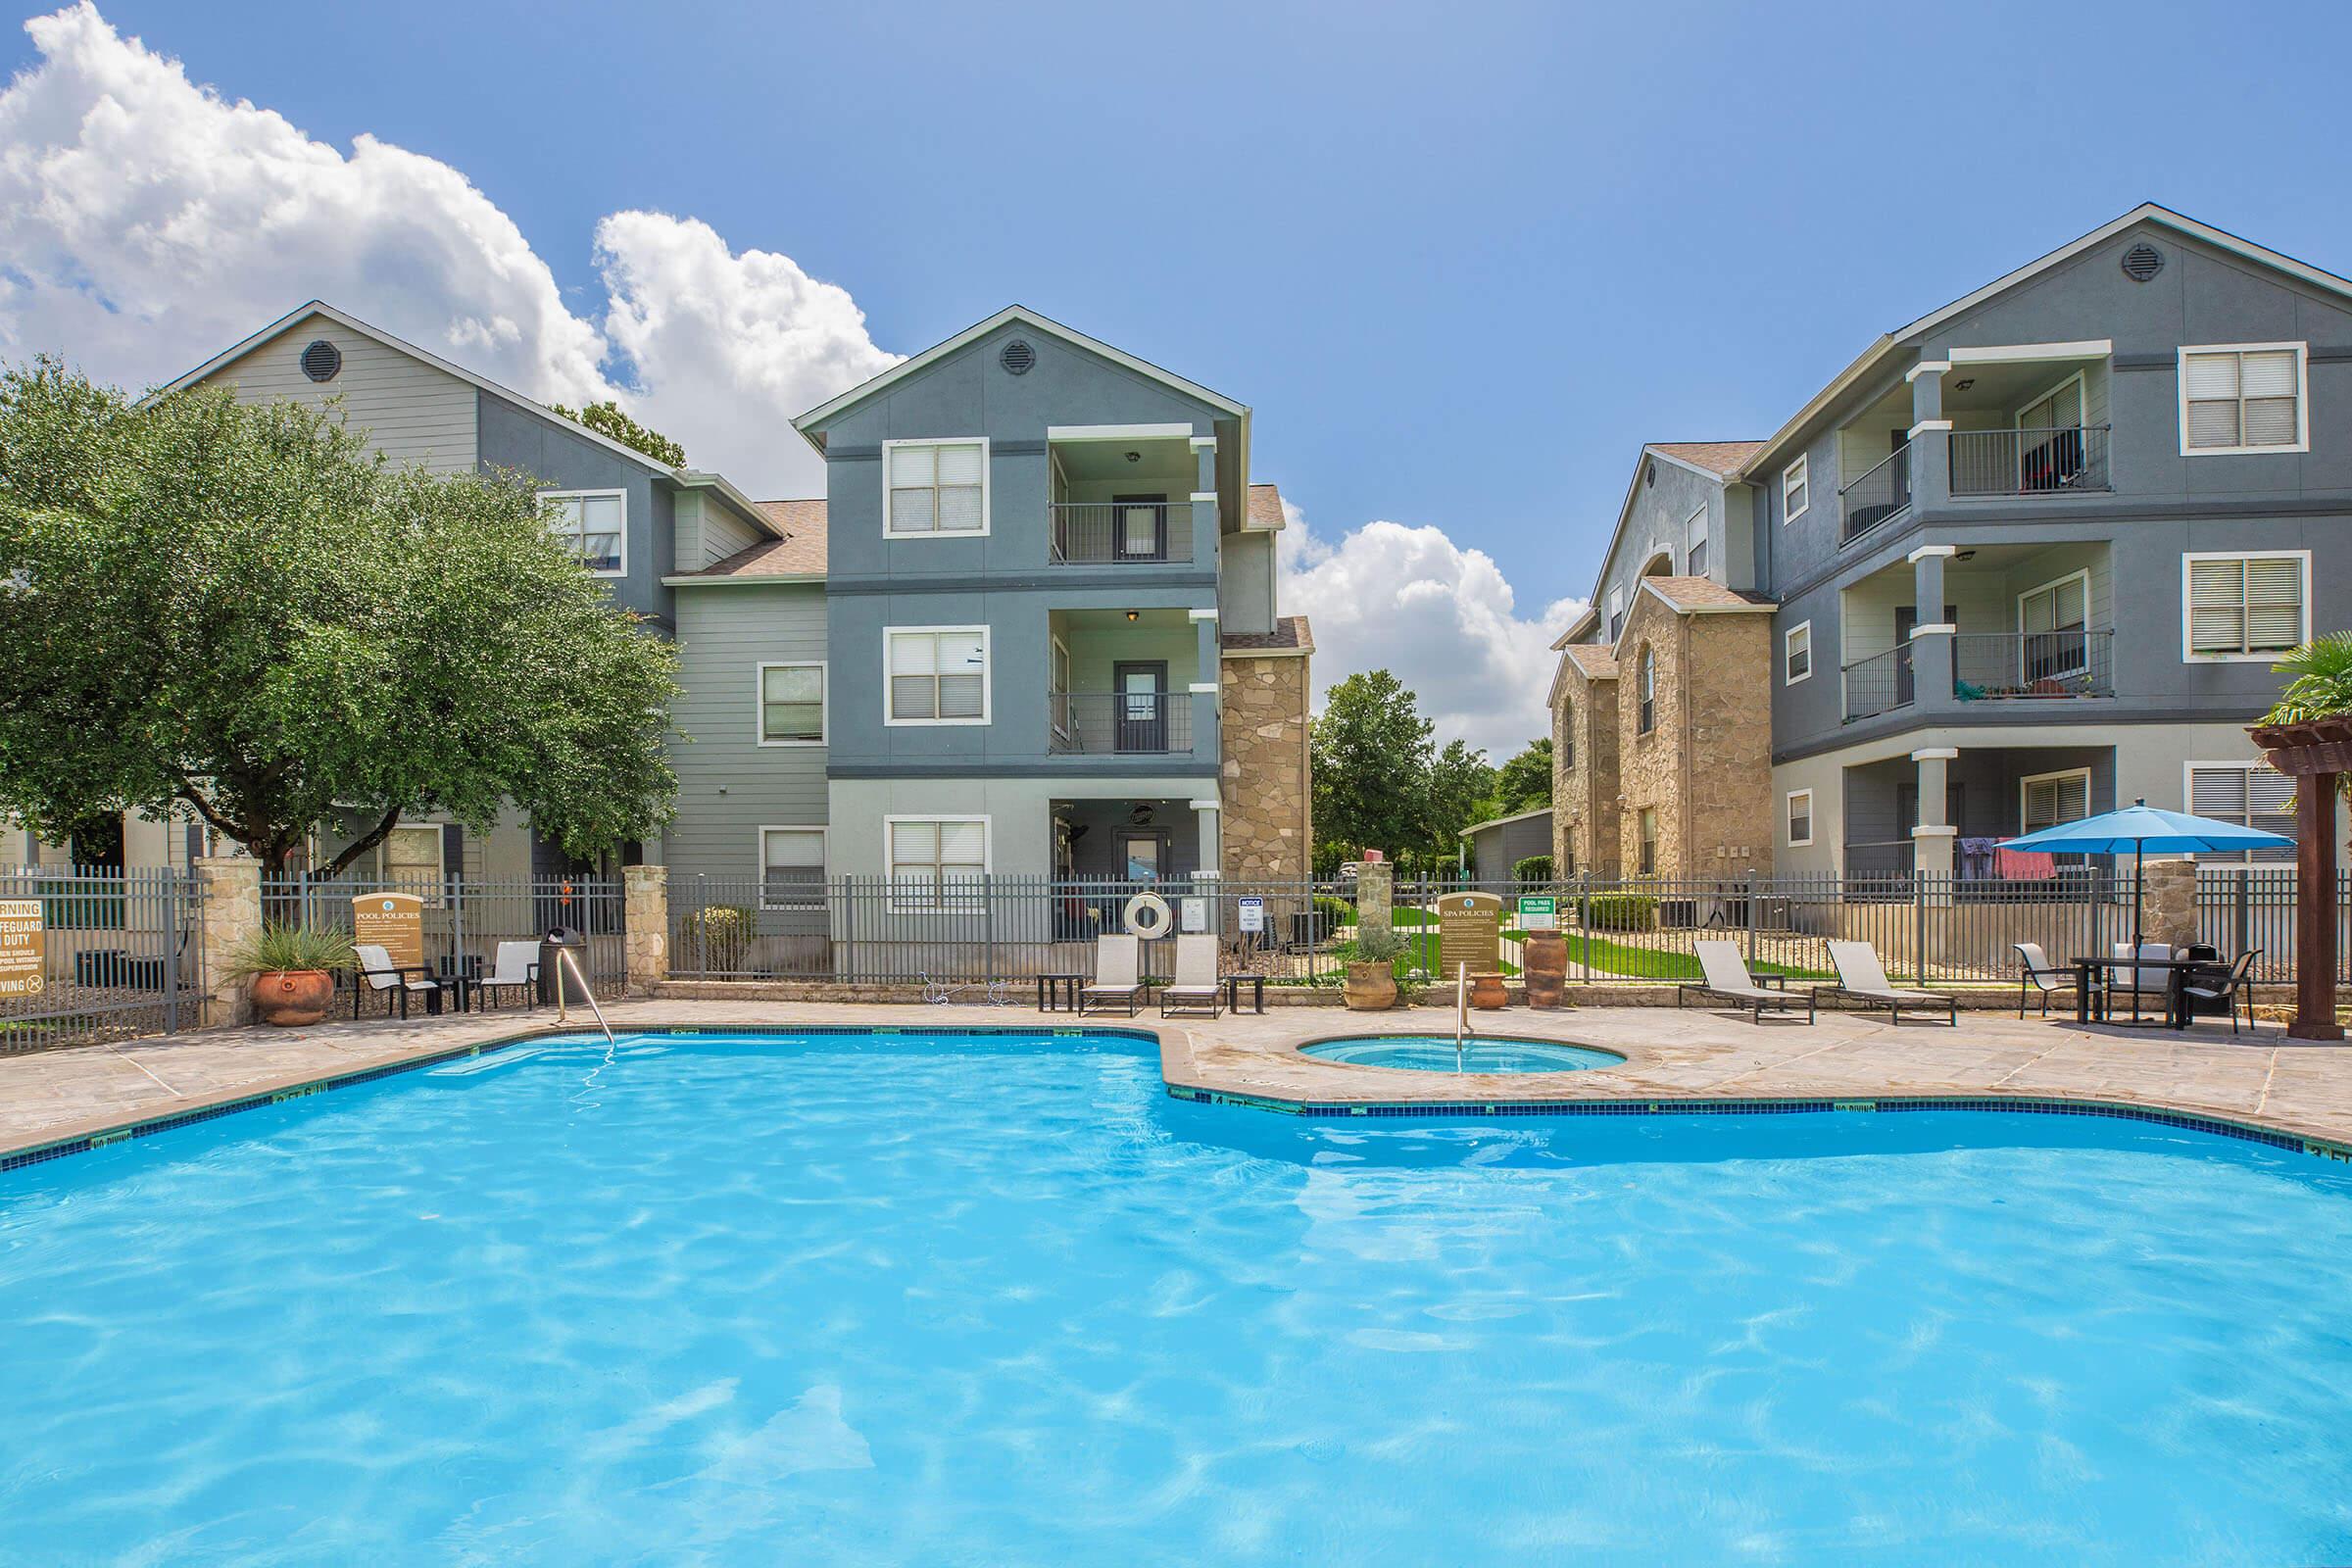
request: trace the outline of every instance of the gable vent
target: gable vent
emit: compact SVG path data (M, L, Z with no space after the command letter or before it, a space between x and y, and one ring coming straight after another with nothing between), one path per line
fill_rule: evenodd
M332 380L342 368L342 357L338 347L325 340L317 340L308 345L301 355L299 363L304 373L314 382L322 383Z
M2151 245L2142 242L2130 248L2121 259L2121 268L2125 274L2136 282L2146 283L2161 271L2165 264L2163 253Z
M1015 339L1004 346L1000 355L1001 364L1007 372L1016 376L1027 373L1036 364L1036 354L1034 348L1025 340Z

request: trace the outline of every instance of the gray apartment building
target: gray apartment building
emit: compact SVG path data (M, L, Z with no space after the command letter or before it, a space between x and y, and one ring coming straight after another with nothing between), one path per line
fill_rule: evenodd
M2146 205L1877 340L1764 441L1655 444L1642 451L1587 615L1564 636L1554 687L1556 853L1591 867L1631 870L1645 842L1661 874L1708 875L1722 868L1993 875L1992 841L2134 800L2291 832L2289 783L2264 766L2243 731L2279 690L2274 660L2315 633L2352 625L2352 282L2170 211ZM1678 844L1627 813L1672 811L1671 776L1639 808L1628 783L1647 749L1696 738L1697 775L1733 771L1760 812L1690 811L1700 826ZM1661 654L1703 613L1739 616L1759 646L1724 657L1762 662L1765 723L1740 723L1740 703L1699 688L1731 678L1719 658L1667 668ZM1652 636L1635 622L1646 603L1666 629Z

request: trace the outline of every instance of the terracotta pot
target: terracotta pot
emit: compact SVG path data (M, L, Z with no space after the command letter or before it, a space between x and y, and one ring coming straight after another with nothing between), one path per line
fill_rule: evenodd
M1392 963L1385 961L1351 961L1347 964L1343 993L1346 1005L1351 1010L1387 1010L1395 1005L1397 993Z
M1567 962L1567 945L1563 933L1553 930L1529 932L1522 944L1523 977L1527 1004L1539 1011L1556 1009L1562 1005Z
M1508 1002L1504 976L1499 973L1478 973L1470 976L1469 1004L1474 1009L1494 1010L1504 1008Z
M268 971L254 977L251 994L256 1015L261 1022L281 1027L315 1024L322 1020L333 1000L333 976L324 970Z

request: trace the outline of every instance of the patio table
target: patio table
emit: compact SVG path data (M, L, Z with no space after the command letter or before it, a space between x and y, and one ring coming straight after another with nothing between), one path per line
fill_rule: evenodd
M2078 1023L2092 1022L2092 975L2095 970L2168 969L2165 1015L2152 1020L2178 1030L2187 1028L2191 1020L2184 1004L2183 988L2188 972L2213 966L2211 958L2183 958L2101 957L2076 956L2070 960L2077 973ZM2102 1021L2113 1021L2105 1015L2112 1009L2101 1006Z

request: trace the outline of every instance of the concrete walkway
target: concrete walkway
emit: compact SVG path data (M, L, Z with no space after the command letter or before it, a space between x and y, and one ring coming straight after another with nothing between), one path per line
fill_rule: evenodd
M1376 1015L1303 1008L1159 1023L1149 1011L1133 1023L1159 1034L1163 1074L1172 1085L1289 1102L1858 1099L1908 1096L2084 1100L2201 1114L2352 1147L2352 1048L2287 1042L2274 1023L2235 1038L2213 1022L2186 1033L1965 1013L1959 1027L1824 1012L1819 1022L1749 1022L1744 1013L1635 1006L1479 1014L1482 1031L1599 1046L1626 1055L1624 1065L1565 1074L1511 1077L1400 1072L1319 1061L1297 1054L1298 1044L1347 1033L1450 1033L1450 1011L1425 1006ZM369 1069L555 1029L551 1009L407 1021L335 1022L298 1030L240 1029L0 1057L0 1156ZM1072 1028L1078 1020L1028 1008L662 1000L616 1002L607 1008L616 1029L803 1024Z

